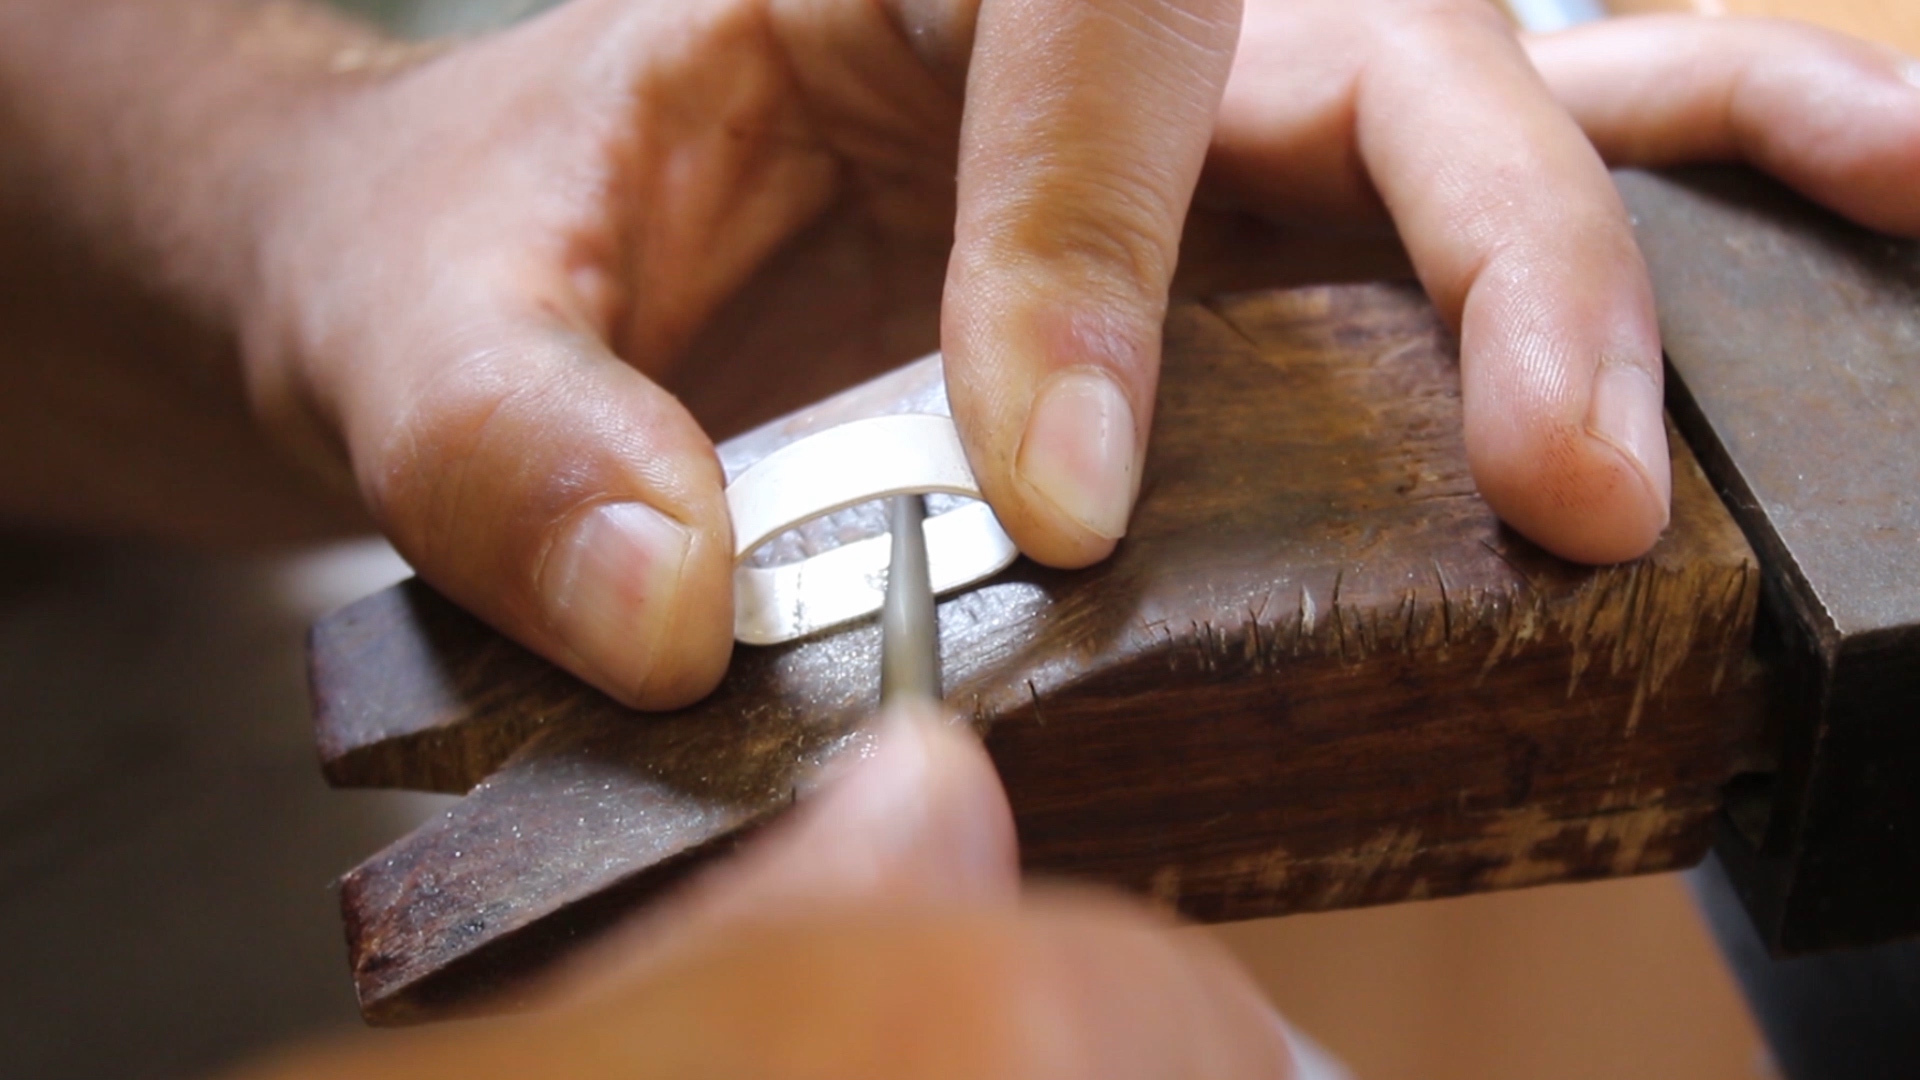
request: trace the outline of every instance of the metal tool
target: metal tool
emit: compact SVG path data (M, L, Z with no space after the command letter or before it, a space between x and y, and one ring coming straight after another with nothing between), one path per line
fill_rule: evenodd
M926 513L923 495L902 495L889 498L890 559L881 617L882 644L880 700L883 707L904 700L937 701L941 695L937 614L930 573L924 527Z

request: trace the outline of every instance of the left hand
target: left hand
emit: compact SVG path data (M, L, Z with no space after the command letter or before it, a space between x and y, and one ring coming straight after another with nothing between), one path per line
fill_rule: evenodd
M1663 424L1661 350L1646 269L1606 167L1745 160L1863 224L1910 237L1920 233L1920 66L1894 51L1793 22L1670 16L1616 19L1522 40L1484 0L1311 0L1250 4L1209 159L1203 198L1328 247L1327 234L1392 226L1438 311L1459 332L1467 450L1479 491L1508 524L1565 558L1602 564L1636 557L1652 546L1666 522L1671 483Z
M1604 165L1744 157L1868 225L1920 234L1920 107L1910 60L1804 25L1723 20L1627 19L1522 43L1484 0L1255 0L1137 0L576 0L502 33L419 54L331 25L315 7L226 0L0 0L0 86L20 108L0 111L0 137L26 166L1 170L1 266L34 286L0 294L0 316L58 320L65 342L102 340L123 355L104 375L32 339L0 368L0 509L122 527L184 506L176 491L235 471L253 478L245 496L183 516L219 528L253 508L289 458L360 501L427 581L510 636L634 707L671 708L703 696L724 673L731 642L729 528L711 438L939 345L968 456L994 509L1027 555L1063 567L1104 558L1124 530L1147 447L1168 293L1352 274L1401 249L1460 338L1467 449L1480 491L1507 522L1563 557L1604 563L1644 553L1665 525L1669 488L1656 327L1646 272ZM40 297L93 269L132 313ZM44 253L12 256L23 235L81 265L46 274ZM280 454L231 450L249 419ZM161 333L134 318L158 308L173 316Z
M1644 553L1667 521L1669 483L1654 302L1628 220L1603 164L1745 156L1881 228L1920 232L1920 92L1875 48L1803 26L1674 19L1612 22L1523 46L1483 0L1296 0L1250 4L1236 51L1232 5L1218 0L840 0L672 5L576 0L540 19L348 90L296 130L294 185L268 218L247 354L257 398L315 461L339 453L387 531L430 581L503 629L637 706L676 706L711 688L726 659L727 554L717 475L705 433L933 346L936 311L955 416L984 493L1026 554L1067 567L1103 558L1124 528L1152 414L1162 322L1184 228L1190 283L1220 287L1229 269L1295 277L1356 232L1377 247L1389 224L1461 344L1467 449L1480 490L1505 521L1566 558L1605 563ZM1060 378L1073 383L1063 412L1042 401Z

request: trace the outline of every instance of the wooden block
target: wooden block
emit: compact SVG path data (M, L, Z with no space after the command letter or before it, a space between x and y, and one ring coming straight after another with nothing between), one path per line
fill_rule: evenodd
M1761 557L1765 572L1763 646L1784 679L1770 742L1778 749L1776 767L1743 779L1722 853L1770 945L1788 953L1920 934L1920 690L1920 246L1853 227L1750 172L1701 169L1668 175L1624 174L1619 179L1653 272L1664 342L1678 381L1674 412Z
M1674 523L1654 553L1636 564L1592 570L1558 562L1503 528L1474 493L1465 463L1452 342L1412 286L1365 286L1254 294L1174 310L1152 448L1133 529L1110 561L1073 574L1020 563L993 583L940 604L949 701L980 728L1009 788L1029 868L1114 883L1212 921L1683 867L1703 854L1724 781L1742 767L1766 688L1746 652L1760 575L1745 541L1677 439ZM367 1018L384 1024L510 1004L520 979L784 810L823 765L861 744L877 685L877 631L870 623L784 647L740 650L720 691L674 715L631 715L486 631L416 584L348 608L315 627L313 668L321 746L333 781L476 789L450 812L351 871L341 885L356 983ZM910 369L827 410L865 410L890 400L941 405L935 373ZM728 443L730 468L820 421L818 413Z

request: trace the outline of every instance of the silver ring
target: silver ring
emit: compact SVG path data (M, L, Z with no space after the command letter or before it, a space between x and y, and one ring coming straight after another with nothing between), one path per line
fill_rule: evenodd
M810 557L772 566L750 565L749 557L767 542L807 522L867 502L908 494L946 494L972 500L927 519L924 525L931 578L936 593L952 592L994 575L1014 561L1019 553L981 496L951 418L928 414L895 414L847 422L784 446L741 473L725 490L735 535L735 638L742 643L761 645L790 641L861 618L882 608L890 547L885 534L852 542Z

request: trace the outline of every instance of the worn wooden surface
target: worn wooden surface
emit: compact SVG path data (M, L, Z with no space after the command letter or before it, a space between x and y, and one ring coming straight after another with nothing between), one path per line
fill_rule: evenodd
M1694 170L1665 178L1631 173L1620 180L1654 274L1664 340L1676 380L1675 412L1756 548L1766 571L1763 647L1782 673L1784 689L1772 739L1778 761L1738 785L1723 851L1770 945L1786 953L1920 934L1920 704L1920 246L1852 227L1765 180L1735 170Z
M1759 577L1750 552L1683 447L1676 461L1674 526L1651 557L1598 571L1560 563L1503 529L1473 492L1460 442L1457 379L1449 337L1411 286L1360 286L1250 295L1175 310L1152 451L1134 528L1111 561L1071 574L1022 563L991 584L940 605L949 700L982 729L1010 790L1028 865L1145 891L1199 919L1223 920L1669 868L1694 862L1759 712L1763 687L1745 653ZM321 741L333 781L475 790L451 812L353 870L341 888L356 981L369 1019L394 1023L509 1001L517 978L583 939L695 863L783 811L822 764L858 745L875 692L878 635L870 624L790 646L741 651L719 693L680 714L635 716L549 669L415 586L350 607L315 628L313 661ZM908 372L866 401L938 398L932 372ZM782 437L764 433L729 445L729 458Z

